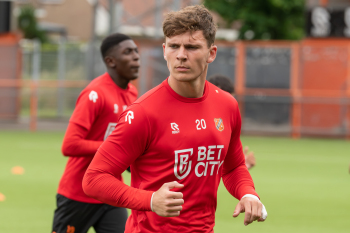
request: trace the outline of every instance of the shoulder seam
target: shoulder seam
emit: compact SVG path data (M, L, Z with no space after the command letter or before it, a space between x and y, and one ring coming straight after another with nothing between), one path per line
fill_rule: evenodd
M135 105L137 104L139 107L140 105L140 107L144 113L144 115L147 119L149 129L147 147L145 150L147 150L151 141L151 135L152 135L151 131L152 129L148 115L147 116L146 112L141 104L139 103L134 103Z
M165 87L163 85L160 87L152 93L146 97L142 100L141 100L138 102L134 104L140 104L153 95L161 89ZM141 95L140 99L142 97Z

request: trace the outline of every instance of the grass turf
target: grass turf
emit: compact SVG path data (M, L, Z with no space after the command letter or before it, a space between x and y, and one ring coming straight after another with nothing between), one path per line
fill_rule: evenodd
M340 233L349 231L350 187L349 162L350 142L345 140L307 139L296 140L285 138L242 137L243 144L248 145L255 153L257 160L257 166L250 171L254 180L256 189L267 209L269 216L265 223L254 223L248 226L243 226L243 215L234 220L232 216L237 200L230 196L222 184L219 188L215 232L220 233L232 232L287 233L303 232L312 233L335 232ZM22 132L0 132L0 143L1 147L0 160L0 193L4 194L6 199L0 203L0 232L23 233L39 233L50 232L55 202L56 189L67 159L60 154L60 149L63 133L51 132L40 132L36 133ZM11 168L15 166L21 166L26 170L23 175L11 175ZM129 183L130 175L124 174L125 181ZM89 233L95 232L91 229Z

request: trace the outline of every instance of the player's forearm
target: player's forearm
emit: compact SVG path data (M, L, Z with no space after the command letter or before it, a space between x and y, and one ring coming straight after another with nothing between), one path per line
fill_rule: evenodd
M151 211L150 203L153 192L151 191L142 190L131 187L125 184L112 175L104 172L99 171L100 169L89 168L85 174L83 181L83 189L85 193L89 196L102 202L113 206L122 207L136 210L145 211Z
M87 140L78 138L74 138L70 140L65 140L62 146L62 153L66 156L76 157L87 156L93 156L96 152L99 147L103 142L104 141L97 141Z
M258 197L259 197L255 190L253 181L249 173L245 164L241 164L241 165L223 174L222 178L225 186L226 188L230 193L230 194L239 200L246 194L252 194Z
M84 139L88 136L89 130L73 122L70 122L67 129L63 142L62 147L62 153L66 156L78 157L83 156L93 156L96 152L99 147L103 142L104 141L96 141L88 140Z

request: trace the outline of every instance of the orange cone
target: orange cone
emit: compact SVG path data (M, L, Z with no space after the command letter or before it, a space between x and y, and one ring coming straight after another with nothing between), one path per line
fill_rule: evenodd
M24 168L20 166L16 166L11 169L11 173L16 175L20 175L24 174Z
M1 192L0 195L0 202L5 201L6 198L5 195L4 196Z

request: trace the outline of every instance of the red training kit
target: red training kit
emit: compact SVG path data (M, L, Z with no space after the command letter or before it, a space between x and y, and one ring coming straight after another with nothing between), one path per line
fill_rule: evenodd
M164 82L141 97L121 115L118 124L113 132L98 150L85 175L83 182L84 191L90 196L111 205L132 208L132 213L127 220L125 232L212 232L215 222L215 214L217 202L217 190L222 176L226 189L239 200L244 194L252 194L257 196L252 179L247 169L240 139L241 119L237 102L231 95L206 81L203 97L199 98L185 98L172 91L166 79ZM178 217L161 217L151 211L150 204L152 193L158 190L164 183L176 181L184 185L182 189L173 189L172 191L182 192L184 201L183 208ZM131 188L118 180L119 175L131 164Z
M107 72L92 81L81 93L77 101L75 109L71 118L63 141L62 150L63 154L69 157L66 167L58 188L58 193L72 200L88 203L102 203L88 196L83 192L82 185L82 180L86 170L94 156L98 148L106 138L114 129L123 110L137 99L137 91L135 87L129 84L127 89L123 89L116 85ZM115 177L121 181L121 174Z

